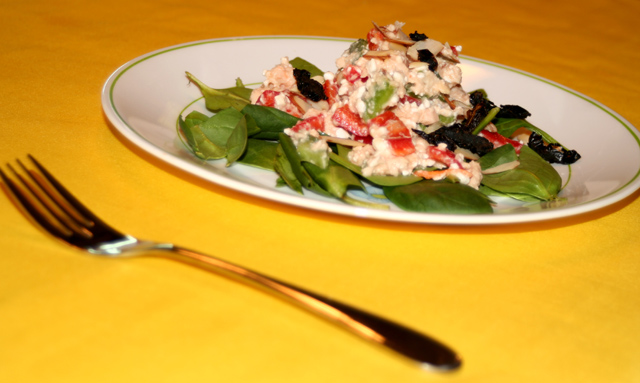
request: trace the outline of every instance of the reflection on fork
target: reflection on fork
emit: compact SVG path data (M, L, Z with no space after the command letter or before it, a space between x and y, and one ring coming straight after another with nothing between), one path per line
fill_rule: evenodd
M170 244L140 240L130 235L124 234L107 225L82 204L69 192L33 157L28 156L33 165L30 169L18 160L18 170L8 164L9 175L0 169L0 176L17 203L31 219L35 221L50 234L70 245L98 256L121 257L142 254L152 254L188 263L252 285L320 316L363 338L386 347L416 362L421 366L434 371L451 371L461 366L461 358L447 346L412 329L353 307L217 258Z

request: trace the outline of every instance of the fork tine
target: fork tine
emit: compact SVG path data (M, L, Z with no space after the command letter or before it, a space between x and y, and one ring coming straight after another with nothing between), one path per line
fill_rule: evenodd
M111 233L104 233L107 237L110 236L118 237L124 235L106 223L96 215L82 203L56 179L53 175L30 154L26 155L40 172L55 189L73 209L85 219L85 222L79 221L89 227L100 227L101 232L107 230ZM68 212L69 208L60 206ZM69 213L73 215L73 211Z
M39 201L44 208L57 219L60 224L80 235L89 239L93 235L89 229L95 224L81 215L56 191L52 189L51 184L43 179L43 175L34 170L29 169L19 160L15 160L21 168L24 174L26 174L33 183L34 187L9 166L14 173ZM44 169L41 165L39 169ZM31 158L32 162L35 159Z
M30 217L46 230L55 235L67 237L73 234L71 230L58 222L58 225L54 224L51 218L50 218L40 209L36 207L37 203L33 201L33 198L12 180L0 168L0 176L5 184L10 190L24 210L28 213ZM24 185L28 185L24 179L9 165L8 166Z
M10 177L3 173L2 178L27 212L41 225L46 229L56 235L61 235L67 238L75 234L88 238L92 237L91 229L98 225L116 232L103 222L70 193L52 174L31 155L27 156L36 169L28 169L20 160L16 161L25 175L32 181L30 182L9 164L7 166L24 188L20 187L17 182L12 181Z
M6 164L14 176L15 181L0 169L1 178L7 186L17 204L23 207L23 211L48 232L71 245L92 252L94 245L99 247L104 244L114 241L130 241L135 239L114 229L102 221L77 199L42 165L33 156L28 155L29 160L36 167L29 169L19 160L16 160L25 176L21 175L10 164Z
M35 159L32 155L28 154L27 156L40 173L29 172L18 159L18 162L31 177L45 192L51 185L55 190L55 192L49 190L48 194L57 205L60 208L74 220L83 226L90 227L94 226L96 222L104 223L69 192L48 170ZM40 178L36 175L42 175L46 179L46 183Z

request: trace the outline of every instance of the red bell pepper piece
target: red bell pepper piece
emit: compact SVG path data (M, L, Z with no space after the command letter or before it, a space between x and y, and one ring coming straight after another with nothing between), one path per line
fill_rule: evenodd
M333 123L337 126L344 129L353 134L357 136L369 136L369 127L362 119L359 115L351 110L348 105L344 105L336 110L332 118Z

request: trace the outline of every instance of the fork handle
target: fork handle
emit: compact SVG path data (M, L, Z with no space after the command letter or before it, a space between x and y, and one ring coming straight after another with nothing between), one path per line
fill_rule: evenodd
M368 340L386 347L416 362L422 367L429 369L443 371L453 370L461 366L461 358L450 348L436 340L407 327L326 297L317 294L217 258L173 245L153 246L158 250L168 250L162 253L166 256L234 278L241 280L284 299L337 324L354 334Z

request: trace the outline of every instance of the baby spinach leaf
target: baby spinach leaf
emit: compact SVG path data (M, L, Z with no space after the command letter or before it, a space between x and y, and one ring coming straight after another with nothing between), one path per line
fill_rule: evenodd
M313 64L299 57L297 57L289 61L292 66L297 69L305 70L309 72L311 77L319 76L323 76L324 72L317 67Z
M205 160L220 159L225 157L226 153L226 149L217 145L213 142L204 134L200 128L200 125L194 125L188 128L185 123L184 132L185 130L185 135L190 146L194 154L199 158Z
M294 126L300 119L280 110L271 107L249 104L242 109L242 113L246 116L250 116L261 131L251 137L259 139L277 140L284 129Z
M208 118L203 115L204 119L200 118L199 120L197 116L190 117L191 113L184 118L180 115L178 119L179 126L186 139L188 146L193 150L195 144L195 140L193 135L192 128Z
M251 115L243 114L244 117L246 121L247 127L247 135L250 137L256 136L261 131L257 124Z
M511 170L499 173L484 175L483 177L482 184L493 189L501 192L505 194L525 194L530 195L542 200L549 200L554 197L544 186L540 179L535 174L522 169L516 168Z
M243 118L242 113L232 108L227 108L212 116L200 124L200 126L204 134L213 142L219 146L226 147L229 138L233 131Z
M484 185L480 185L479 191L487 196L492 197L501 197L514 199L520 201L529 203L540 202L540 199L534 197L526 194L504 193L498 191L490 188Z
M358 188L364 190L365 189L358 179L352 172L345 168L332 162L325 168L322 168L310 162L303 162L303 166L315 181L325 190L335 197L342 199L346 193L348 188Z
M300 141L297 147L298 154L299 154L302 161L313 163L313 164L322 168L326 168L329 164L329 155L326 150L319 150L313 145L320 140L313 137L309 137L309 139L301 142Z
M520 164L519 168L527 170L537 175L545 187L553 197L556 197L562 187L562 180L559 174L553 166L546 161L532 149L527 146L522 146L519 157Z
M240 158L244 153L247 146L247 123L244 115L238 111L232 108L228 108L221 111L210 118L199 112L191 112L184 120L180 117L179 121L180 127L184 133L188 144L196 156L206 160L227 158L227 166L229 166Z
M246 105L250 103L250 96L253 89L246 88L240 79L236 79L236 86L231 88L217 89L212 88L202 82L190 73L186 72L187 78L198 86L205 99L205 104L208 110L215 112L231 107L240 110Z
M347 191L351 189L358 189L366 193L366 189L362 184L357 176L349 170L334 162L330 162L326 168L319 167L309 162L303 162L303 165L309 174L313 177L317 184L325 190L331 195L341 200L350 205L375 209L389 209L388 204L355 198L348 195Z
M301 160L297 152L295 145L289 136L288 136L283 133L279 135L280 139L279 140L282 151L288 160L292 172L296 177L301 184L303 188L309 188L312 182L301 163Z
M383 188L385 196L397 206L403 210L416 212L431 213L454 214L487 214L493 212L489 198L480 192L466 185L444 181L436 181L424 180L419 182L408 185L398 186L391 187L387 186Z
M495 125L497 129L500 134L506 137L510 137L516 131L520 128L525 128L537 133L541 135L546 142L551 143L558 143L558 141L556 140L547 133L541 129L534 125L528 121L523 119L507 118L498 118L493 120L493 124Z
M303 188L294 171L289 160L284 152L282 145L278 144L276 148L274 167L274 169L280 176L277 182L277 187L283 183L288 186L293 190L301 194L303 193Z
M226 154L227 162L226 166L230 166L243 155L247 146L247 126L245 118L243 116L231 132L227 140L226 144L227 156Z
M279 141L281 145L283 153L285 154L290 164L292 172L300 183L303 188L325 196L331 197L331 194L318 185L311 175L306 170L294 144L291 138L282 132L279 136Z
M276 150L279 144L276 142L249 138L247 141L247 146L245 152L238 160L239 163L258 168L274 171L274 168L276 160Z
M480 165L482 170L490 169L503 164L513 162L518 160L518 156L514 148L511 144L507 144L495 149L483 156L478 161Z
M551 200L556 198L561 186L561 178L555 169L530 148L522 146L519 158L520 164L517 168L500 173L492 174L488 174L483 176L482 184L490 188L505 194L525 194L543 200Z
M203 122L210 118L210 116L205 115L205 114L198 111L192 111L186 116L184 120L189 124L198 124Z
M202 127L206 124L209 118L200 112L191 112L185 119L179 118L179 125L186 138L187 143L193 152L197 157L205 160L218 159L224 158L226 155L226 142L220 142L212 141L208 135L204 132Z

